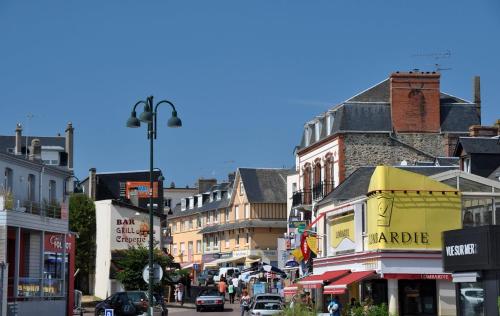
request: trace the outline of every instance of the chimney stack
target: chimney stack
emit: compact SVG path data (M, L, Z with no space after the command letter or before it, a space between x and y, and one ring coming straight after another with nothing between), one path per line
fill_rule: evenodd
M479 122L481 125L481 105L480 80L480 76L474 76L473 81L473 102L474 102L476 106L476 110L479 117Z
M202 178L198 179L198 192L201 193L208 191L212 188L211 187L217 184L217 180L215 179L200 179Z
M96 168L90 168L89 171L89 177L88 194L89 198L90 198L95 201L96 197L97 183Z
M67 162L68 160L67 166L69 169L73 169L73 159L74 155L73 148L73 133L74 129L71 122L69 122L65 131L66 132L65 139L65 148L67 155Z
M22 153L22 125L19 123L17 123L15 133L15 154L17 155L21 155Z
M33 139L31 142L29 158L31 160L41 160L41 147L40 140L38 139Z

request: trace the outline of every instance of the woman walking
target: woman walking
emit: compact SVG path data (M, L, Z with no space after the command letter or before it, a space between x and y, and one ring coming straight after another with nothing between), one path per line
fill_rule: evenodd
M241 316L244 316L245 312L249 310L250 298L250 297L248 294L247 288L242 290L242 295L240 301L241 312Z

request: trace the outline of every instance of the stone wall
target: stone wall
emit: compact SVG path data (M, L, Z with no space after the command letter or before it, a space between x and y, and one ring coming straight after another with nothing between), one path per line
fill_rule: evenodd
M390 138L389 134L385 133L375 134L344 134L345 176L347 177L357 169L362 166L391 165L398 165L405 159L409 165L413 165L417 161L434 161L433 157L442 156L448 156L448 152L449 140L447 134L426 133L397 134L393 136L402 142L399 142Z

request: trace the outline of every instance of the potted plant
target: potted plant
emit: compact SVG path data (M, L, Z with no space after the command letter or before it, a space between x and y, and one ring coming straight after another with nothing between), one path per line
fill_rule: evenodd
M12 193L10 189L7 189L2 186L0 188L0 211L7 210L13 210L14 202L13 194Z

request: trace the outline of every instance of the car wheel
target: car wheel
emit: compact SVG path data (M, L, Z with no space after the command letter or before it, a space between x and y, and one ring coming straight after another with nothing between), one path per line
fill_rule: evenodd
M219 311L222 312L224 311L224 305L223 305L219 307Z
M196 309L197 312L200 312L201 310L201 308L197 306Z

